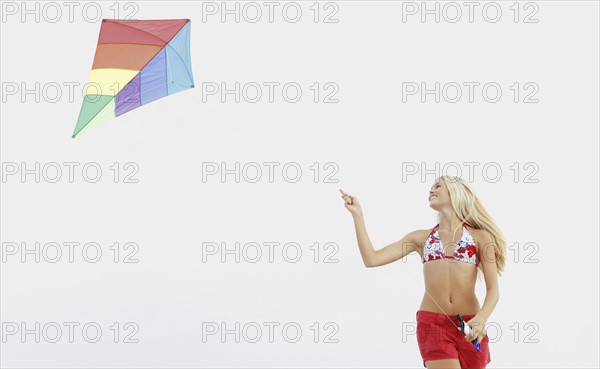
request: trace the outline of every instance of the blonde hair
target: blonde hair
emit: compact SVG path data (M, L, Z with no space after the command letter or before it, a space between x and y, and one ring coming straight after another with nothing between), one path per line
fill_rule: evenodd
M444 175L437 178L444 181L449 192L452 206L457 215L464 223L472 228L486 231L491 235L494 245L495 258L497 267L497 273L501 276L505 266L506 254L506 241L501 231L491 216L484 207L481 202L467 182L458 176L448 176ZM480 278L481 269L481 263L478 267L478 275ZM438 211L437 218L438 224L440 219L440 215Z

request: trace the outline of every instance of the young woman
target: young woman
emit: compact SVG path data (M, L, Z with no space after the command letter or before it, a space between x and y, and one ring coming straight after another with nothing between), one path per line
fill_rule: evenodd
M506 243L502 233L468 184L459 177L440 176L429 190L429 206L437 211L437 224L433 228L416 230L407 234L400 240L375 251L367 233L362 210L357 198L346 193L340 189L346 207L353 216L359 248L365 267L382 266L401 259L413 252L417 252L423 264L425 294L416 315L417 323L417 339L424 366L428 368L484 368L491 360L488 344L488 338L484 327L499 299L497 275L501 275L505 265ZM484 275L487 294L481 308L474 290L479 270ZM460 314L472 331L468 336L462 333L456 314ZM476 350L473 340L480 344L480 352Z

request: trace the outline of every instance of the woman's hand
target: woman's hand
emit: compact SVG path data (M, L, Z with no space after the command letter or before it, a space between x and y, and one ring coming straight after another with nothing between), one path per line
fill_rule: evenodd
M361 206L357 198L346 193L340 188L339 190L342 194L342 198L344 199L345 203L345 207L350 211L353 216L361 216L361 218L363 214Z
M475 315L472 319L465 323L471 327L470 333L469 335L465 335L465 339L470 342L477 338L477 343L481 343L486 334L485 327L486 319L480 316Z

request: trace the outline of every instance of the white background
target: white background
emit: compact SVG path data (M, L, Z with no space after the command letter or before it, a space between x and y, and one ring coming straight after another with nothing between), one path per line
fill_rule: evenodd
M78 170L71 184L65 171L57 183L8 175L1 184L1 229L4 254L8 243L97 242L104 252L97 264L84 261L79 250L71 264L65 254L57 264L5 255L1 272L1 321L21 324L79 322L98 322L104 331L99 343L87 343L76 328L73 344L68 341L66 326L58 343L8 335L0 345L1 366L18 368L167 367L423 367L415 335L410 333L423 292L422 266L416 254L382 268L365 269L359 256L351 217L338 194L339 187L361 199L368 230L375 249L396 241L410 231L435 226L435 213L427 205L427 193L437 173L407 175L406 163L423 163L428 170L458 162L467 178L467 162L478 162L470 183L507 238L507 266L500 283L500 300L489 321L499 334L490 345L492 362L487 367L598 367L598 196L599 50L598 3L593 1L538 1L537 23L523 23L524 1L519 23L513 20L512 2L498 2L503 12L500 21L491 24L480 15L484 3L478 3L472 24L465 13L458 23L413 16L402 22L403 3L387 1L337 1L336 23L323 23L324 7L319 22L313 22L312 2L299 2L304 14L296 24L285 21L278 6L272 24L265 16L256 23L209 15L204 23L201 2L137 2L136 19L191 18L191 51L196 88L154 102L71 139L81 104L81 87L88 79L101 22L83 19L79 2L71 22L65 13L57 22L11 14L1 23L1 75L2 79L1 156L4 177L6 163L25 163L29 168L54 162L98 163L104 172L98 183L87 183ZM273 102L252 103L210 96L203 103L202 86L206 82L239 84L272 82L301 84L303 95L297 104L285 102L279 88ZM500 102L486 103L479 87L471 104L464 95L457 104L412 96L402 102L402 82L449 83L496 82L503 88ZM258 263L209 256L202 262L202 242L249 243L298 242L303 253L298 263L284 261L279 247L271 263L266 252ZM214 176L201 180L205 162L227 163L228 168L253 162L297 163L304 170L298 183L286 183L278 169L271 184L265 171L257 183ZM265 328L259 343L212 336L202 343L202 322L257 323ZM6 94L5 87L12 83L32 89L36 85L80 83L72 102L65 86L57 103L49 90L37 103L34 95ZM115 242L139 244L136 264L115 263L110 248ZM338 84L337 103L314 103L310 86L317 82ZM138 343L113 343L111 324L136 322ZM114 183L110 165L136 162L138 183ZM511 84L537 83L537 103L513 102ZM297 343L285 342L280 326L292 322L299 324L303 335ZM490 162L503 170L497 182L485 177L481 168ZM326 242L337 243L336 263L324 263ZM324 343L328 322L336 324L335 343ZM114 18L114 2L100 3L106 18ZM279 322L271 343L264 322ZM321 169L317 184L310 168L316 161ZM477 290L481 304L485 296L485 284L479 280ZM327 182L327 162L339 168ZM314 262L311 246L319 243L319 262ZM122 18L132 10L118 3ZM523 179L534 167L533 184ZM311 325L320 323L317 343Z

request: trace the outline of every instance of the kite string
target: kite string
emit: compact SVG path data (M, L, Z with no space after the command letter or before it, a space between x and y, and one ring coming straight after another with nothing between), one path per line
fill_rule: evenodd
M142 106L141 95L141 91L134 91L122 97L118 98L120 94L127 88L127 84L116 96L115 94L115 99L120 103L138 103ZM236 126L226 119L219 113L214 109L207 105L203 106L212 112L219 118L233 128L241 133L252 142L256 142L256 138L244 130ZM154 86L150 88L144 88L144 92L152 91L165 86L170 83L162 83ZM268 148L274 145L272 142L268 145L258 145L268 152L270 154L274 153Z
M455 323L445 311L437 302L428 292L426 288L425 287L425 292L428 296L436 305L450 321L451 321L452 325L456 326ZM462 225L462 221L460 225L461 227ZM455 231L453 232L456 232L456 228ZM458 245L454 246L457 247ZM441 240L440 241L441 243ZM451 243L452 245L452 242Z
M240 132L244 135L252 142L256 142L256 139L250 134L244 130L238 127L237 127L222 116L217 110L205 105L205 107L223 121L230 125L232 127ZM268 145L264 145L259 143L258 146L264 149L270 154L274 153L268 148L272 146L272 142Z
M455 323L445 311L436 301L428 292L426 288L425 287L425 292L429 297L443 313L451 322L454 326L456 326ZM461 224L462 226L462 223ZM466 322L465 323L466 325Z
M449 316L433 298L428 292L426 288L425 291L425 292L429 297L437 306L443 313L451 322L454 326L456 326L454 322Z

